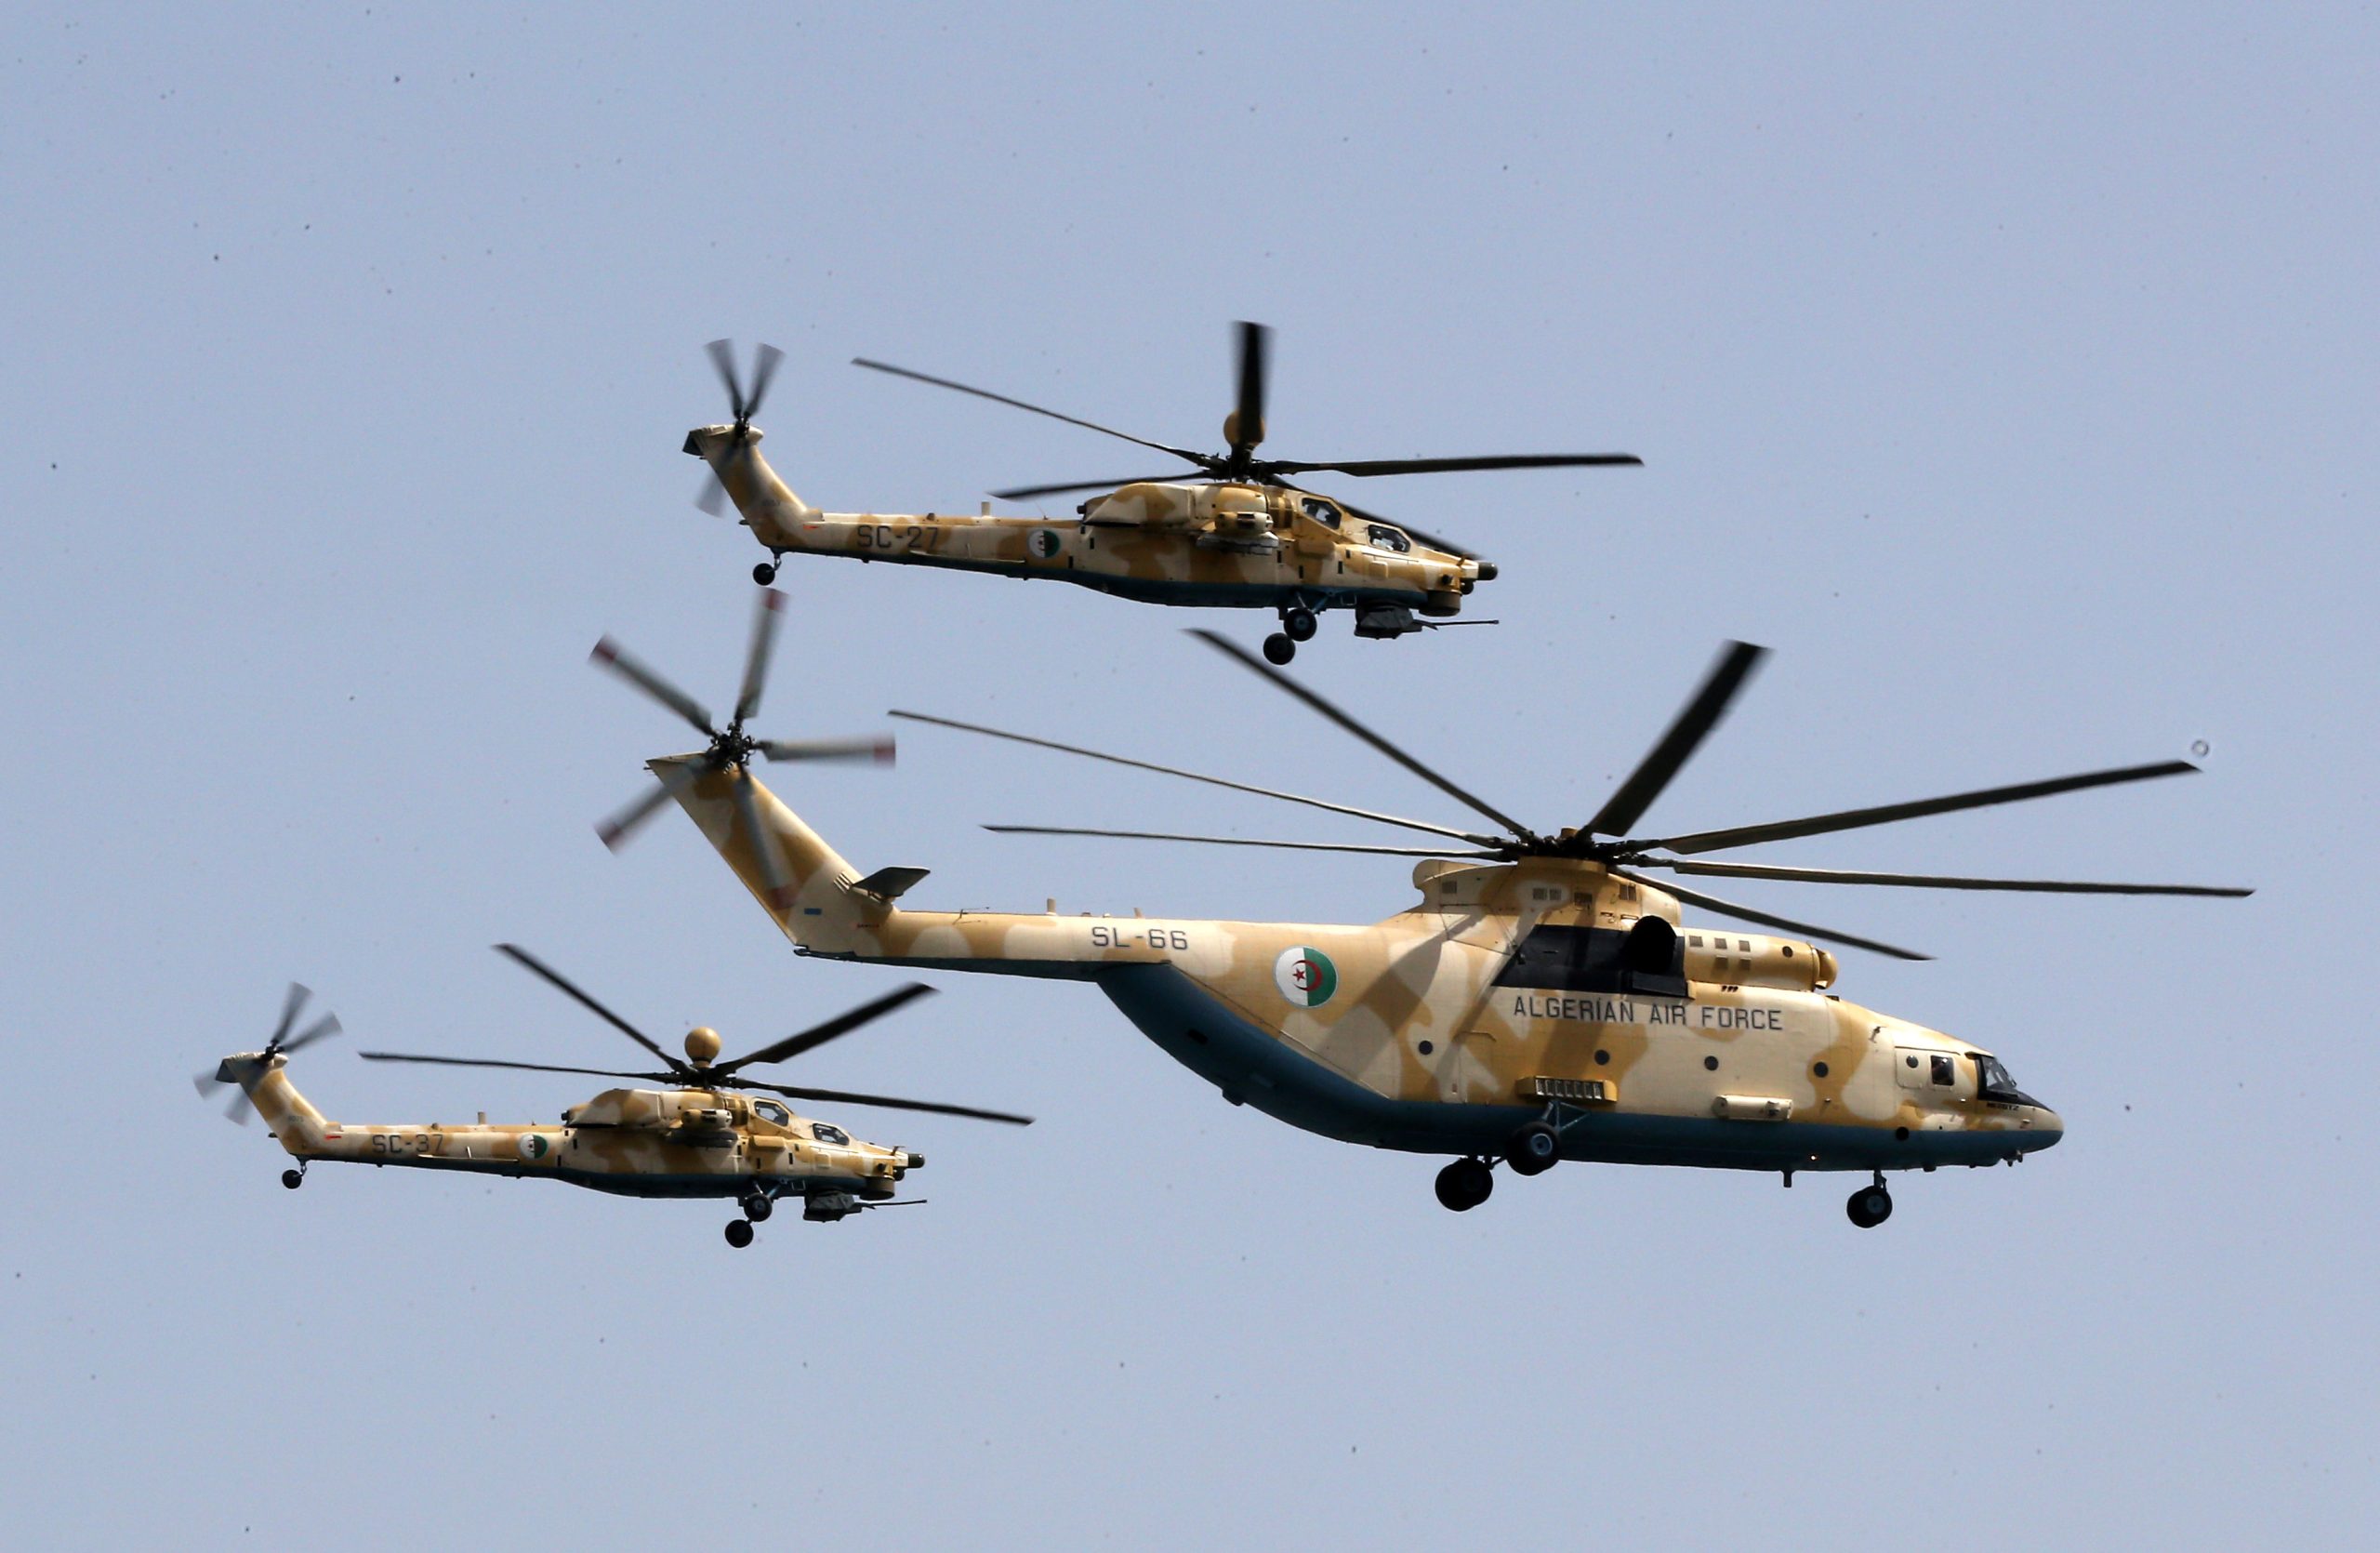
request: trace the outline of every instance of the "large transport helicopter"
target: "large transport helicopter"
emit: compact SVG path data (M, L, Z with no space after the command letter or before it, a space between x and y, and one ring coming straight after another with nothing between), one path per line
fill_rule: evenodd
M1197 473L1048 484L991 493L1004 500L1097 490L1067 518L947 514L827 513L809 506L780 479L758 451L762 433L751 424L783 352L760 346L748 391L741 384L727 340L707 347L730 398L733 421L691 431L682 449L712 466L698 504L717 516L729 499L771 558L754 567L754 579L767 586L787 554L825 554L1071 582L1132 601L1172 605L1272 609L1282 628L1263 643L1268 660L1287 664L1327 610L1351 610L1358 637L1393 638L1451 622L1476 584L1496 577L1498 567L1458 544L1290 484L1285 476L1324 471L1362 478L1413 473L1641 463L1630 454L1502 455L1324 462L1263 458L1269 329L1239 323L1236 402L1223 429L1228 451L1213 455L1156 443L977 388L864 358L853 364L1012 406L1132 443L1189 463Z
M1709 859L1718 851L2189 773L2188 762L2163 762L1762 824L1644 837L1638 822L1720 720L1764 650L1733 644L1653 750L1584 826L1542 836L1426 765L1329 701L1218 637L1195 633L1491 823L1487 830L1408 819L946 719L897 715L1275 798L1440 838L1429 847L1198 837L1026 825L989 829L1415 856L1418 900L1374 924L1279 923L906 909L899 899L927 870L888 868L864 878L771 792L704 755L663 757L648 763L800 954L919 967L1091 982L1161 1049L1239 1102L1326 1137L1455 1159L1436 1177L1438 1200L1461 1212L1488 1198L1496 1161L1531 1176L1564 1160L1755 1170L1869 1172L1846 1212L1863 1228L1890 1215L1886 1171L2015 1163L2063 1136L2059 1115L2018 1088L1998 1055L1973 1042L1829 995L1838 963L1817 939L1911 960L1927 956L1649 879L1648 873L1969 890L2236 896L2247 889L1846 871ZM1779 936L1683 924L1684 905L1791 935Z
M858 1140L836 1125L801 1116L777 1099L826 1100L1027 1125L1031 1117L870 1094L790 1087L745 1076L745 1069L788 1060L879 1018L932 989L914 983L743 1056L721 1063L719 1034L702 1026L687 1032L681 1061L526 950L504 944L497 949L567 994L649 1052L661 1067L658 1071L627 1071L503 1060L380 1052L361 1053L366 1060L628 1078L666 1087L610 1089L563 1111L558 1124L355 1124L328 1120L297 1089L286 1071L290 1055L339 1029L331 1015L291 1034L310 993L293 983L277 1030L261 1051L235 1054L195 1081L202 1095L218 1086L237 1085L227 1114L243 1123L253 1108L297 1163L282 1175L284 1187L300 1188L310 1163L325 1161L543 1178L628 1197L734 1199L743 1213L724 1228L730 1245L747 1247L779 1199L796 1199L810 1222L833 1222L863 1210L922 1201L893 1197L899 1181L926 1162L920 1152Z

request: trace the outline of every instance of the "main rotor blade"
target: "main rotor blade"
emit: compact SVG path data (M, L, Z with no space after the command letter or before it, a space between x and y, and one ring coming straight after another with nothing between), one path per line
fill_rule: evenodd
M741 423L747 417L746 403L735 368L732 341L725 338L707 341L705 348L729 395L733 418Z
M1501 859L1504 854L1486 851L1460 851L1353 843L1329 843L1220 837L1216 836L1023 825L985 825L981 828L996 833L1078 836L1171 841L1265 848L1438 858Z
M854 357L853 365L980 397L1124 440L1157 451L1163 451L1207 469L1217 461L1212 457L1152 442L1117 430L991 392L869 359Z
M866 760L880 764L892 764L895 759L895 743L891 737L827 740L759 740L753 747L771 762Z
M284 1005L274 1032L267 1045L268 1050L278 1049L291 1029L298 1015L311 994L308 988L293 981L289 986L284 1000Z
M2254 888L2191 885L1986 878L1817 869L1756 864L1641 858L1633 866L1662 868L1691 875L1769 879L1826 883L1934 888L1957 890L2099 895L2244 897L2254 894Z
M1371 477L1418 473L1567 467L1642 466L1643 459L1633 454L1521 455L1318 462L1282 460L1263 460L1266 469L1288 473L1328 471L1357 477Z
M597 825L596 830L606 847L616 852L654 814L698 780L707 768L701 765L674 766L642 794Z
M620 1078L649 1082L676 1082L681 1075L671 1073L643 1073L494 1059L481 1059L427 1055L365 1051L357 1054L364 1060L490 1069L511 1069Z
M1891 823L1939 814L2025 801L2076 790L2194 773L2200 768L2179 760L1990 789L1931 799L1628 843L1631 848L1659 848L1681 854L1695 854Z
M1022 1125L1033 1124L1033 1117L985 1109L861 1093L792 1087L739 1079L738 1086L764 1090L795 1099L813 1100L942 1114Z
M738 767L733 779L733 797L735 808L753 850L764 882L766 904L780 910L791 905L792 893L773 834L761 824L754 783L748 772Z
M917 998L932 993L936 989L923 983L909 983L893 991L791 1036L727 1063L712 1065L713 1076L729 1076L750 1065L781 1062L807 1052L891 1013Z
M1025 500L1039 497L1088 490L1110 491L1130 484L1144 483L1173 483L1192 477L1190 471L1165 475L1099 481L1089 481L1007 489L988 492L995 498L1004 500Z
M284 1054L293 1054L322 1039L340 1033L342 1027L335 1015L326 1013L305 1030L288 1041L280 1049Z
M1734 641L1728 644L1695 695L1649 753L1585 827L1592 834L1624 835L1697 750L1701 741L1716 727L1767 649Z
M1232 450L1241 455L1264 441L1264 417L1270 329L1263 325L1240 320L1236 325L1237 379L1235 416L1236 437Z
M1245 651L1238 645L1204 628L1193 628L1191 633L1273 684L1421 778L1505 828L1512 836L1525 841L1537 840L1532 831L1408 754L1320 696Z
M590 652L590 662L615 672L679 714L708 737L718 737L706 708L637 659L606 634Z
M745 673L732 721L740 725L757 711L766 682L770 654L778 620L787 602L785 594L772 587L762 589L757 602Z
M681 1077L691 1072L687 1065L666 1052L663 1048L564 976L516 944L503 943L494 947L565 994L660 1059L668 1070Z
M1658 883L1620 869L1613 869L1615 876L1672 896L1677 899L1724 916L1760 925L1781 928L1813 939L1858 948L1909 961L1931 961L1930 955L1765 912L1678 885L1673 882Z
M889 712L892 717L939 725L1212 785L1237 791L1276 799L1376 822L1465 841L1480 845L1495 845L1501 838L1486 837L1444 827L1239 782L956 720L895 710Z

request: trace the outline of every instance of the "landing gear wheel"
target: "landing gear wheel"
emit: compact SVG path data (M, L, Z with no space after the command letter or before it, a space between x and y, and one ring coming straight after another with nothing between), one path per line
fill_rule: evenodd
M298 1189L302 1186L304 1179L303 1172L295 1168L284 1170L281 1176L281 1183L285 1188L293 1190Z
M755 1224L766 1221L773 1212L773 1201L764 1195L755 1194L742 1200L740 1205L747 1220Z
M755 583L764 587L773 584L776 577L777 567L772 563L762 563L755 565L752 570L752 577Z
M740 1249L751 1244L754 1238L754 1230L751 1223L743 1219L737 1219L730 1222L724 1228L725 1239L731 1246Z
M1277 632L1267 636L1263 644L1263 652L1265 658L1274 665L1287 665L1293 659L1296 650L1295 644L1289 635Z
M1880 1184L1867 1187L1852 1194L1846 1205L1846 1214L1854 1225L1864 1229L1878 1227L1891 1215L1892 1201L1886 1188Z
M1302 607L1294 607L1284 612L1281 617L1284 632L1295 643L1301 643L1313 639L1318 628L1318 620L1315 612Z
M1449 1211L1465 1212L1485 1202L1492 1192L1493 1177L1488 1165L1482 1160L1464 1158L1450 1162L1438 1173L1435 1186L1436 1198Z
M1560 1139L1558 1131L1545 1121L1530 1122L1518 1131L1507 1146L1506 1161L1516 1174L1527 1176L1541 1174L1560 1161Z

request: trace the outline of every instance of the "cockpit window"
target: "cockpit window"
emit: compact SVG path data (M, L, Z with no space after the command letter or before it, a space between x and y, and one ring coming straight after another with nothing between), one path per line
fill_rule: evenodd
M2022 1093L2004 1066L1995 1057L1977 1054L1975 1057L1978 1069L1981 1091L1988 1095L2017 1095Z
M790 1113L786 1108L773 1101L763 1100L753 1102L753 1113L762 1121L780 1126L787 1125L790 1122Z
M813 1126L813 1133L818 1142L833 1145L848 1145L850 1141L849 1135L839 1128L826 1122L814 1122Z
M1301 502L1302 511L1308 518L1335 530L1340 526L1341 517L1338 510L1330 502L1314 498L1303 498Z
M1374 524L1368 525L1368 539L1373 546L1401 553L1409 552L1412 547L1409 538L1401 531L1384 524Z

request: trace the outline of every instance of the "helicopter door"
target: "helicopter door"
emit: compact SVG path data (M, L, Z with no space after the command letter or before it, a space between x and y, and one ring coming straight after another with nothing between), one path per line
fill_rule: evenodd
M1962 1079L1960 1059L1953 1055L1932 1050L1902 1047L1897 1049L1896 1074L1902 1088L1947 1097L1959 1092Z

